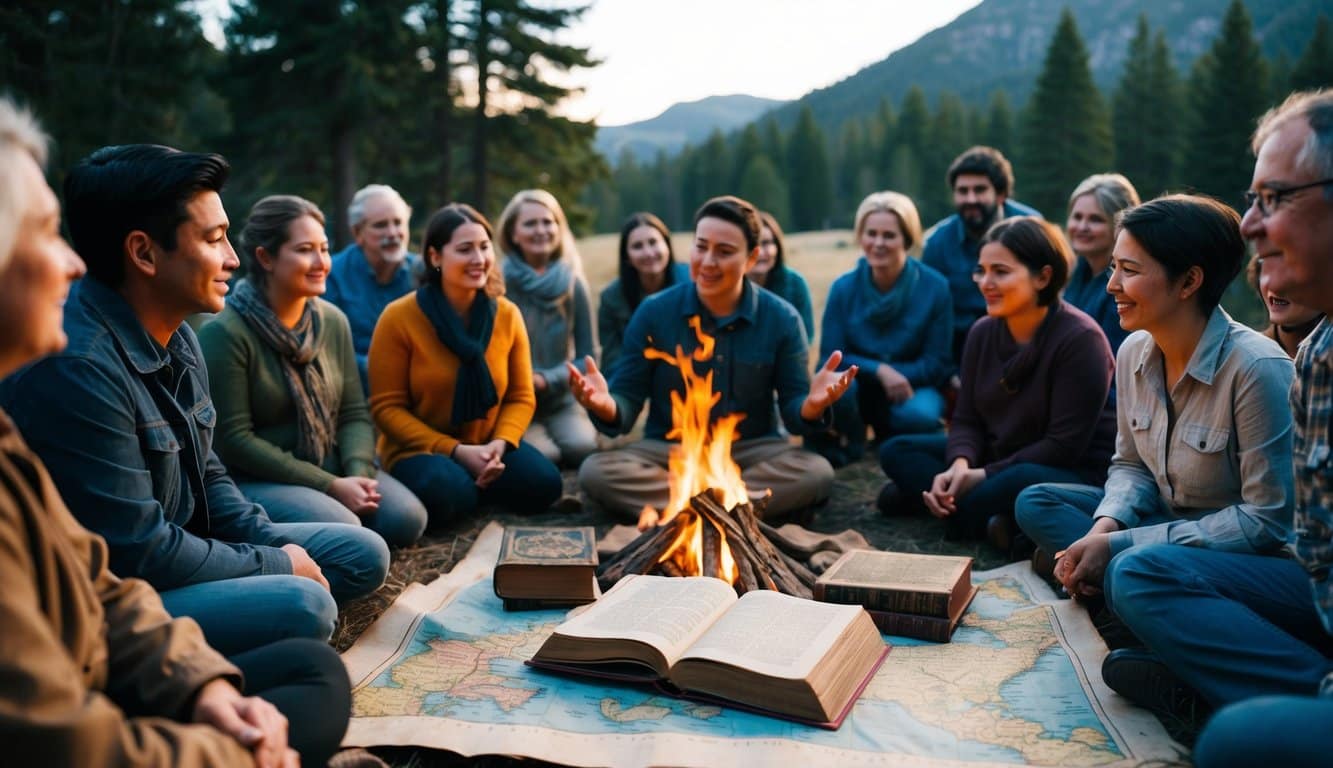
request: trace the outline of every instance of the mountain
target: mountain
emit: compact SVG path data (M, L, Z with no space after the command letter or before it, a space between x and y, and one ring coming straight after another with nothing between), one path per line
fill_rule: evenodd
M948 24L833 85L814 91L774 112L786 128L793 124L800 108L808 103L827 130L851 116L871 113L884 98L897 108L909 87L919 85L931 99L942 90L954 91L968 103L983 104L994 90L1003 88L1015 106L1024 105L1039 72L1062 7L1070 7L1090 54L1090 62L1097 85L1107 94L1118 80L1138 16L1145 12L1153 30L1163 29L1182 76L1195 59L1211 46L1230 0L986 0ZM1245 0L1261 44L1268 57L1284 54L1295 61L1308 41L1320 12L1333 18L1333 0Z
M697 101L678 103L651 119L624 125L599 127L594 145L608 159L615 163L626 149L640 161L651 160L660 149L672 155L687 143L701 143L715 129L726 131L745 125L764 113L787 102L740 94L708 97Z

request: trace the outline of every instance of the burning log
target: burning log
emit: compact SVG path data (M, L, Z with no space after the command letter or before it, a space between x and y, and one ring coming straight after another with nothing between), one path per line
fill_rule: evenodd
M683 531L687 522L680 514L665 523L646 531L599 567L598 581L603 590L607 590L626 574L646 574L657 565L662 555Z

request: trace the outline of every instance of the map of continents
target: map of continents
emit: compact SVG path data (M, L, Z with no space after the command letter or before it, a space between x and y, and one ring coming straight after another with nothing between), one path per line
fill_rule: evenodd
M951 644L933 644L894 639L894 650L840 731L826 731L732 710L680 701L638 688L542 674L523 665L563 616L563 611L504 613L488 579L473 583L440 609L420 617L398 652L354 692L354 716L361 718L430 717L477 723L529 726L583 734L691 734L726 739L790 740L808 747L949 758L953 760L1076 766L1114 763L1126 758L1109 735L1058 637L1050 607L1036 599L1020 580L1002 575L986 580Z

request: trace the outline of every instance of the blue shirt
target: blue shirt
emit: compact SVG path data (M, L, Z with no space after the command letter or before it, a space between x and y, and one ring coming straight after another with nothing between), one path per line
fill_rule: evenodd
M799 273L783 265L779 271L769 275L767 283L764 288L790 303L796 310L802 321L808 343L813 341L815 331L811 295L806 281Z
M955 360L961 353L961 342L971 325L986 312L985 301L973 280L973 274L978 262L981 238L971 239L959 216L955 213L934 225L923 246L922 261L942 274L947 280L953 298L953 319L955 339ZM1003 218L1026 215L1041 216L1035 209L1013 200L1005 200L1001 214Z
M721 395L711 414L710 422L733 413L746 414L738 427L738 439L776 436L774 392L784 425L794 435L826 430L831 423L831 407L815 423L801 419L800 410L810 389L808 346L799 316L789 303L745 280L737 311L727 317L715 318L700 304L694 283L679 284L649 296L635 312L626 331L622 357L611 377L610 391L617 404L616 421L608 423L592 418L599 430L611 436L627 433L634 425L646 399L650 405L644 433L646 438L664 440L672 426L671 395L684 393L684 383L678 368L667 362L644 358L646 346L671 355L678 346L688 355L701 345L688 321L691 316L700 316L702 330L716 339L712 358L694 364L696 375L713 374L713 390Z
M111 570L122 576L143 578L160 591L227 578L292 572L290 557L279 549L247 542L275 540L277 532L264 510L241 495L210 446L217 417L209 392L206 368L194 332L184 323L174 332L164 350L148 335L129 304L113 289L88 276L77 284L65 308L64 326L70 342L64 351L17 371L0 385L0 399L31 447L41 457L67 505L83 525L107 539Z
M347 317L350 324L357 363L364 391L368 391L367 358L374 329L380 316L389 303L416 289L415 278L421 260L417 254L409 253L393 274L389 282L380 284L362 249L354 242L333 256L323 298L340 308Z
M1110 270L1105 268L1094 274L1087 261L1082 258L1077 258L1077 263L1064 290L1063 299L1068 303L1078 308L1091 317L1105 333L1113 353L1118 352L1121 344L1130 333L1121 327L1113 296L1106 291Z
M855 364L865 373L873 374L881 362L889 364L915 387L941 387L946 384L952 368L952 303L948 285L943 276L930 267L914 262L919 272L914 284L909 287L902 276L888 293L882 293L874 286L868 263L861 256L855 269L838 277L831 286L822 321L820 360L826 360L834 350L842 350L844 364ZM890 319L878 311L883 301L899 301L899 308ZM894 293L909 291L912 295L897 297Z
M1286 399L1293 377L1293 364L1275 342L1236 322L1219 307L1214 309L1183 375L1173 386L1167 383L1162 354L1146 331L1129 335L1117 357L1116 449L1095 518L1111 517L1127 528L1109 534L1112 555L1133 546L1167 543L1244 553L1272 554L1284 544L1291 524L1293 503L1292 458L1292 415ZM1169 521L1143 526L1145 519L1164 517Z

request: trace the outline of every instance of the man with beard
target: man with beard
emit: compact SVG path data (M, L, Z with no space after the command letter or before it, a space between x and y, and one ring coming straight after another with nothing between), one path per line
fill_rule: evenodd
M973 323L985 313L985 303L972 278L977 265L981 238L992 225L1005 218L1023 215L1041 215L1037 211L1021 203L1008 199L1014 184L1012 165L996 148L975 145L957 157L947 170L947 181L952 191L956 213L934 224L924 243L922 261L947 277L953 300L953 354L955 366L960 358L966 336Z
M413 277L418 267L419 255L408 252L410 208L396 190L384 184L371 184L356 192L348 208L348 217L354 242L333 256L324 298L337 306L347 315L351 328L358 368L364 390L368 391L367 357L374 328L382 312L389 303L415 289Z

